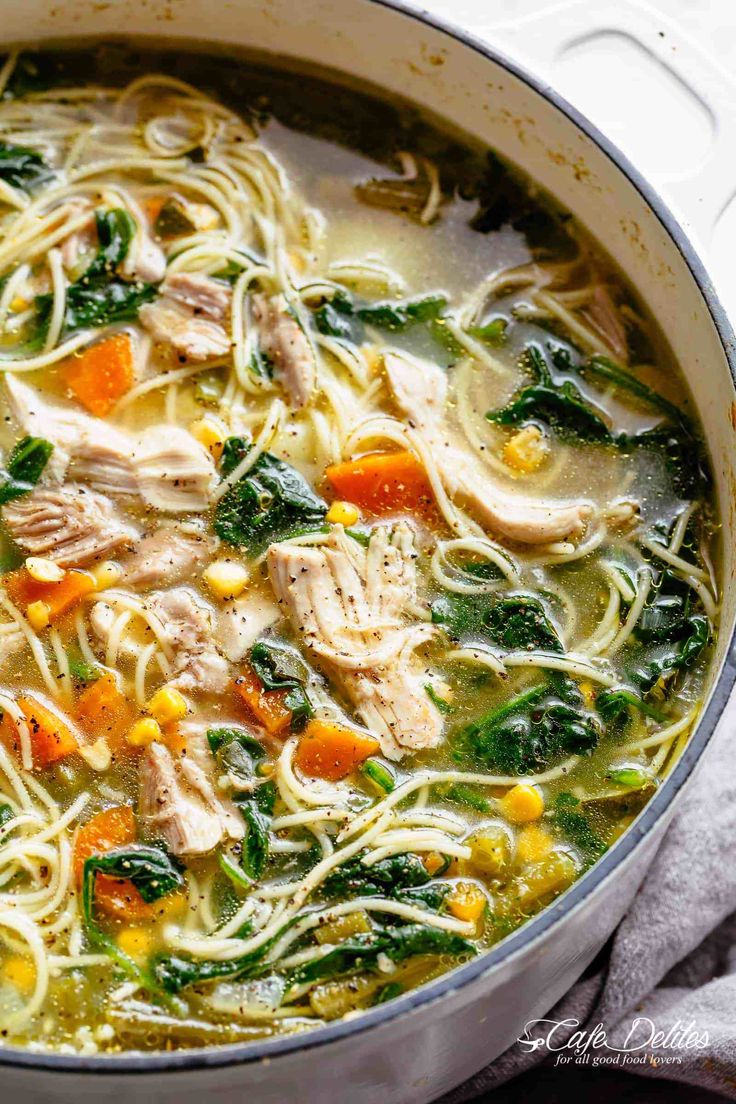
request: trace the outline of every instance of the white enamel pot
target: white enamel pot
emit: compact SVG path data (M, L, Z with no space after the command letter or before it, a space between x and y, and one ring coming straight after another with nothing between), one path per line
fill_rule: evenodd
M736 471L733 334L693 248L661 200L622 155L555 92L483 43L389 0L173 0L154 5L143 0L67 0L60 6L45 0L0 0L3 44L121 34L234 45L272 53L274 61L296 59L349 73L391 95L407 97L501 152L547 188L598 239L628 275L661 324L686 375L706 432L723 523L723 619L706 708L694 734L672 773L625 836L556 903L485 955L431 984L357 1018L279 1040L180 1053L81 1057L0 1049L2 1096L12 1101L86 1101L131 1094L138 1104L200 1104L203 1099L279 1104L297 1098L299 1103L424 1104L461 1082L512 1044L528 1020L546 1013L583 972L617 925L641 882L684 787L705 750L734 680L733 632L736 597L734 573Z

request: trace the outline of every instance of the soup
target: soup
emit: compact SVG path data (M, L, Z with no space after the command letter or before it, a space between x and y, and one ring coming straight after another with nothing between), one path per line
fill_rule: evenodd
M297 1032L392 999L482 952L559 896L615 843L668 773L697 719L717 620L716 532L705 447L667 343L622 276L578 226L503 161L416 114L304 74L275 73L255 63L114 47L8 59L0 108L0 354L3 362L0 735L0 1027L7 1043L83 1053L215 1044Z

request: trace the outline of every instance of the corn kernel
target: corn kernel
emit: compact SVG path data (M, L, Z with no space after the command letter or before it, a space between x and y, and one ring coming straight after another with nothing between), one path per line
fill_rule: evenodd
M209 565L203 574L203 578L212 592L218 597L224 600L232 599L238 597L246 587L249 577L249 573L246 567L236 561L224 560L218 560Z
M91 572L95 581L96 590L101 591L115 585L121 578L123 574L123 570L120 565L112 561L104 561L93 568Z
M453 888L447 898L448 907L453 916L463 921L477 923L484 911L487 904L487 899L480 887L471 882L458 882Z
M519 430L512 438L507 441L503 449L503 459L507 466L520 473L528 474L534 471L542 464L549 454L549 446L541 430L536 425L528 425Z
M343 501L334 501L327 512L326 519L329 524L340 524L347 527L356 524L360 517L360 512L358 508L351 503Z
M38 633L48 627L50 619L50 608L48 604L42 600L38 600L29 604L26 610L26 616L32 628Z
M27 994L33 990L36 980L36 972L34 963L31 959L20 956L11 956L2 965L2 974L5 980L11 984L22 993Z
M148 710L152 716L161 726L184 718L188 711L188 705L186 700L179 690L173 687L164 686L155 693L148 703Z
M219 461L222 454L227 434L225 427L219 420L213 417L205 417L190 423L190 432L211 455L215 461Z
M25 567L32 578L36 581L43 583L51 583L60 582L63 578L65 574L65 569L61 567L52 560L40 557L28 557L25 561Z
M595 698L595 687L590 681L581 681L578 685L586 706L590 707L594 704Z
M145 961L149 956L153 948L153 933L149 930L139 927L130 927L122 930L117 937L117 942L120 949L131 958L138 961Z
M13 299L10 305L13 312L18 313L25 310L30 306L30 302L21 296L17 294Z
M153 717L142 718L134 723L127 734L127 742L133 746L142 747L147 746L155 741L161 740L162 732L160 725Z
M515 824L522 824L539 819L544 811L544 801L540 792L536 787L524 783L515 785L500 802L501 810L506 819Z
M524 826L519 833L517 841L516 855L519 861L527 863L535 863L540 861L548 855L552 848L552 840L549 834L537 823L532 823Z
M188 898L184 892L179 891L167 894L156 902L154 907L157 918L167 920L173 920L184 915L189 907Z

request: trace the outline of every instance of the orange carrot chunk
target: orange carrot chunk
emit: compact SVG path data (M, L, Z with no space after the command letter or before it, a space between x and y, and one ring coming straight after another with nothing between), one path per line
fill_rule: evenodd
M125 735L135 719L136 710L120 690L113 674L106 671L98 679L87 686L79 695L76 705L76 718L82 729L94 740L101 736L106 738L108 744L112 750L130 746L125 741Z
M63 361L60 370L61 377L85 408L97 417L105 417L117 402L132 387L134 380L134 359L131 339L128 334L118 333L77 353Z
M380 751L380 743L374 738L341 724L313 718L308 723L300 739L295 756L295 763L304 775L335 781L345 778L369 757Z
M336 492L341 498L358 506L364 511L379 515L398 511L425 512L434 505L434 495L424 468L418 458L408 451L369 454L360 458L329 466L326 470L327 477Z
M92 576L86 572L74 569L67 571L60 581L48 583L35 580L25 567L3 575L2 582L10 599L25 612L32 603L42 601L48 606L49 621L53 621L79 602L81 598L95 589L96 583Z
M33 764L35 768L44 768L62 759L76 751L78 747L77 738L72 728L56 713L31 696L19 698L17 702L29 726ZM12 740L15 750L19 752L17 735L14 724Z
M265 729L268 734L275 735L283 730L291 723L292 713L285 701L289 690L264 690L262 682L249 665L235 681L235 689L253 719Z
M102 854L119 847L136 842L136 827L132 808L126 805L110 808L97 814L79 830L75 842L73 859L74 873L78 886L81 890L85 861L92 856ZM98 874L95 880L94 904L96 908L112 916L123 918L151 919L154 915L154 909L143 900L133 883L126 879L116 879L108 875Z

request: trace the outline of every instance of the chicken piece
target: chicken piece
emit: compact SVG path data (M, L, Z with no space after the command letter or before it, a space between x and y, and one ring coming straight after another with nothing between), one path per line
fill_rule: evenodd
M177 273L169 276L161 287L162 295L157 301L143 306L138 315L156 342L170 345L185 358L196 362L226 355L231 349L231 340L223 324L229 308L231 293L226 285L201 274Z
M280 619L281 613L278 607L271 599L260 593L248 593L224 606L218 616L218 641L225 656L232 662L239 662L247 655L253 645L263 633Z
M211 493L217 481L216 469L211 455L190 433L179 427L159 424L144 431L133 455L133 465L140 494L149 506L167 513L184 513L201 511L207 508Z
M136 220L137 230L120 270L121 275L126 279L146 283L159 283L163 280L166 273L166 258L161 248L151 237L142 221Z
M122 517L109 499L80 484L69 483L61 487L38 487L31 492L6 504L2 510L3 520L13 540L29 555L46 557L65 567L82 565L99 558L137 539L139 532L136 527Z
M158 616L164 627L168 642L174 654L172 684L181 689L202 691L216 694L224 692L229 680L229 669L228 662L216 647L214 629L215 617L213 608L191 590L185 587L177 587L152 594L149 600L149 608Z
M269 547L268 562L270 577L277 598L315 660L336 680L354 707L358 716L380 740L383 753L393 759L400 759L406 751L436 746L442 738L444 720L425 690L432 676L415 654L415 647L435 631L432 626L406 623L404 613L416 597L414 534L405 522L394 527L380 526L374 528L367 551L346 536L341 526L334 526L328 544L317 547L300 546L283 542Z
M404 354L389 353L384 356L384 366L395 401L410 423L421 433L432 453L447 494L469 510L482 525L494 533L520 543L543 544L579 535L592 511L591 505L584 500L549 502L505 490L497 482L492 472L465 447L445 424L443 417L447 396L446 375L435 365Z
M596 284L593 289L588 302L581 312L593 326L614 356L623 363L627 363L628 351L628 340L625 327L608 288L604 285Z
M263 352L273 363L294 408L299 410L308 403L314 391L316 380L316 360L314 350L304 330L290 311L286 299L281 295L270 298L262 294L256 294L252 300L254 318L259 329L260 345Z
M154 742L148 747L141 763L140 776L140 812L151 834L163 837L170 851L177 856L207 854L224 842L241 839L245 828L234 806L217 793L213 781L214 763L205 745L190 734L187 738L185 752L176 759L162 743Z
M191 527L170 524L161 526L152 533L143 537L123 564L124 573L122 581L128 585L142 589L172 585L189 576L200 563L208 558L212 550L213 542L207 533Z
M104 494L133 494L137 492L137 484L131 462L134 440L130 435L101 420L75 410L49 403L32 387L8 373L5 379L5 389L11 414L23 434L45 438L55 446L42 477L44 482L63 482L69 473L78 481L88 483L91 488Z

